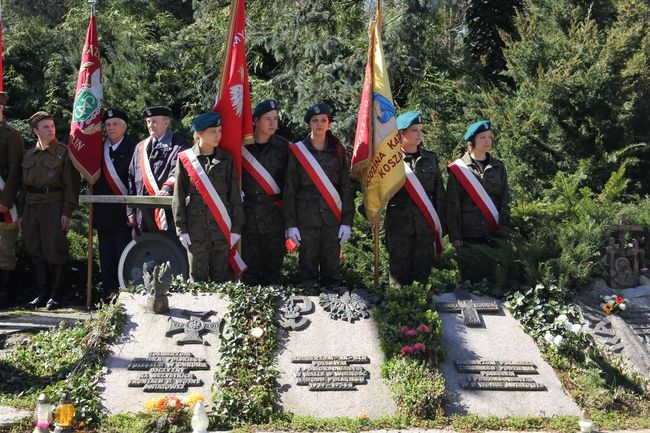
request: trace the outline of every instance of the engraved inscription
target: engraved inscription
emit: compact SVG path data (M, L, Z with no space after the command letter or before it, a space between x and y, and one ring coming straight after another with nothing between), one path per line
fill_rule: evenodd
M301 364L310 364L309 366L301 367L295 372L296 381L296 385L301 386L308 386L310 391L332 391L355 390L357 385L362 385L366 384L369 377L369 372L361 366L355 364L366 364L370 363L370 358L363 356L301 356L292 358L292 363Z
M136 379L130 381L128 387L142 387L144 392L185 392L189 386L203 386L203 381L198 378L188 370L206 370L210 368L206 360L201 358L197 358L192 354L188 352L150 352L148 357L144 358L136 358L127 366L128 370L143 371L147 372L140 373Z
M538 374L537 367L534 363L523 361L502 361L480 360L468 360L454 362L457 371L460 373L469 373L461 378L459 383L463 389L472 390L491 390L514 391L544 391L548 389L545 386L535 381L529 377L521 377L517 374Z

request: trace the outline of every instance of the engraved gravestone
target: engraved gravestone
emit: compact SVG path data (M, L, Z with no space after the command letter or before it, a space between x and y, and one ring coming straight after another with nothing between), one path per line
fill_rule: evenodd
M364 368L357 364L370 364L370 359L365 356L303 356L293 358L291 363L302 364L310 364L306 367L301 367L295 372L296 380L296 384L300 386L308 386L310 391L329 391L358 390L357 385L365 385L369 376L369 372Z
M482 315L485 327L469 327L457 310L448 312L441 311L442 331L442 346L448 355L439 367L446 381L445 410L448 414L474 414L482 416L534 416L579 415L579 409L566 392L551 367L543 360L533 339L525 333L519 324L499 301L493 298L470 295L470 300L474 305L493 301L502 313L497 315ZM435 300L440 303L458 302L455 293L443 293Z
M169 295L169 311L165 314L155 314L146 311L146 298L142 295L120 293L119 301L127 314L122 336L111 348L111 355L107 358L105 371L99 385L100 397L103 407L110 413L141 412L147 401L160 395L186 395L190 393L200 393L209 401L218 357L220 342L218 332L206 332L205 327L215 327L228 308L228 301L216 294L201 294L177 293ZM171 335L166 335L171 326L175 326ZM176 343L189 338L182 346Z

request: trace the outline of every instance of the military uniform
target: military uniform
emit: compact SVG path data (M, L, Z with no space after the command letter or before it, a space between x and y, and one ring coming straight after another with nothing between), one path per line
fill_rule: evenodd
M176 185L174 191L172 210L177 234L189 234L191 241L188 251L191 281L203 281L224 282L232 277L229 267L230 240L225 238L197 188L190 178L180 159L176 164ZM224 150L216 149L212 155L201 155L199 145L194 145L193 150L201 165L222 201L232 222L231 233L241 233L244 216L236 170L231 156Z
M244 193L244 203L245 223L243 227L241 252L242 258L248 267L241 278L248 284L263 284L278 283L285 253L284 221L282 209L274 204L282 200L281 193L276 197L268 195L254 178L247 171L243 169L242 180L242 189ZM247 149L271 175L279 187L283 188L288 156L288 147L290 143L285 139L276 135L272 135L268 143L248 145Z
M397 285L405 285L417 281L423 283L427 281L432 268L435 254L434 233L426 218L412 199L404 186L388 202L384 224L386 243L389 256L389 268L391 283ZM444 216L445 193L437 158L435 154L418 146L418 151L413 154L404 154L404 162L409 165L420 182L443 224Z
M111 293L115 292L119 289L118 267L121 254L132 238L132 228L128 226L124 204L95 203L94 208L94 226L98 231L101 277L104 300ZM128 171L136 145L129 135L125 135L117 148L114 150L107 138L103 146L110 146L109 155L118 176L124 185L128 185ZM106 173L102 169L102 174L94 186L94 194L101 195L115 195L108 182Z
M299 252L300 277L303 285L312 286L319 283L319 275L321 286L335 285L340 281L339 244L338 233L341 225L352 226L354 206L347 161L344 147L338 139L328 131L326 147L321 151L317 150L308 136L302 141L319 164L340 195L342 202L342 220L339 222L303 167L292 152L289 156L283 194L283 204L285 228L298 227L302 239Z
M21 181L21 166L24 150L24 142L20 133L12 127L8 126L6 120L1 120L0 125L0 176L4 181L5 185L0 194L0 203L8 209L12 208L16 202L17 194ZM10 296L11 282L11 275L16 266L15 245L18 233L17 221L5 221L4 215L0 213L0 269L2 273L0 277L0 309L6 304ZM1 105L6 105L6 95L4 101L0 100ZM4 95L1 91L0 96Z
M178 153L188 147L186 139L168 129L164 135L158 139L151 137L146 138L137 144L128 171L128 189L129 195L149 195L143 181L144 171L141 162L141 153L146 149L152 172L159 188L172 194L174 186L167 181L173 176L176 165ZM157 231L158 229L155 224L153 209L135 209L127 206L127 215L136 214L138 223L143 231ZM171 211L165 210L169 233L174 233ZM148 217L143 217L143 212L147 213Z
M78 197L80 190L80 175L72 165L67 147L55 139L46 149L42 149L39 144L25 153L22 163L22 187L18 211L22 219L23 238L27 253L33 261L39 295L32 306L39 306L47 297L47 282L49 273L50 289L50 299L56 306L60 301L60 283L62 266L69 258L69 246L65 231L61 230L61 219L63 215L70 217L78 205Z
M472 247L476 245L495 246L498 235L491 227L481 211L460 183L454 174L449 171L446 197L447 229L451 241L461 240L464 245L459 249L458 254L459 269L463 280L479 281L484 277L494 280L494 271L496 267L494 254L485 254L484 249ZM502 162L488 154L486 160L482 162L477 162L470 157L469 153L465 153L461 159L475 176L488 194L499 212L499 219L498 223L500 227L508 224L510 215L509 206L510 195L505 167ZM482 271L472 272L480 260L490 264L481 265ZM487 275L483 275L487 270L491 272Z

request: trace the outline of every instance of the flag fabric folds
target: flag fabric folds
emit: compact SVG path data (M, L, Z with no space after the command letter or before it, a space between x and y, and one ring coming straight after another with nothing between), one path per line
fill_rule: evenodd
M382 212L387 202L402 186L405 180L405 172L396 121L396 110L394 106L383 49L381 35L381 5L378 1L376 18L369 23L369 49L361 100L358 115L357 127L351 163L352 175L360 181L364 192L364 204L368 220L377 225Z
M101 173L102 145L102 126L103 92L103 81L100 61L96 20L93 13L90 19L82 54L73 108L69 142L68 147L73 164L87 181L92 185L98 179Z
M218 97L213 110L221 114L222 122L222 137L219 147L229 152L233 158L238 172L238 176L241 180L242 154L242 147L244 143L249 144L253 142L253 133L252 114L245 49L245 0L232 0L229 32L226 53L224 60Z

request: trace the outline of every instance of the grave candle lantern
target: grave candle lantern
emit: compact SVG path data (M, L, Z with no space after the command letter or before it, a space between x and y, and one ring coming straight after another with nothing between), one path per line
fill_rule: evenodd
M52 420L52 406L49 398L46 394L42 393L38 397L36 406L34 416L35 427L32 433L49 433L49 425Z
M194 407L194 412L191 421L192 433L206 433L209 425L209 420L207 416L203 402L199 400Z
M579 424L581 433L591 433L593 426L593 422L590 418L590 415L587 409L583 409L581 413L581 417L579 421Z
M72 433L72 424L74 419L75 411L73 404L71 402L69 392L64 391L55 410L55 428L54 433Z

